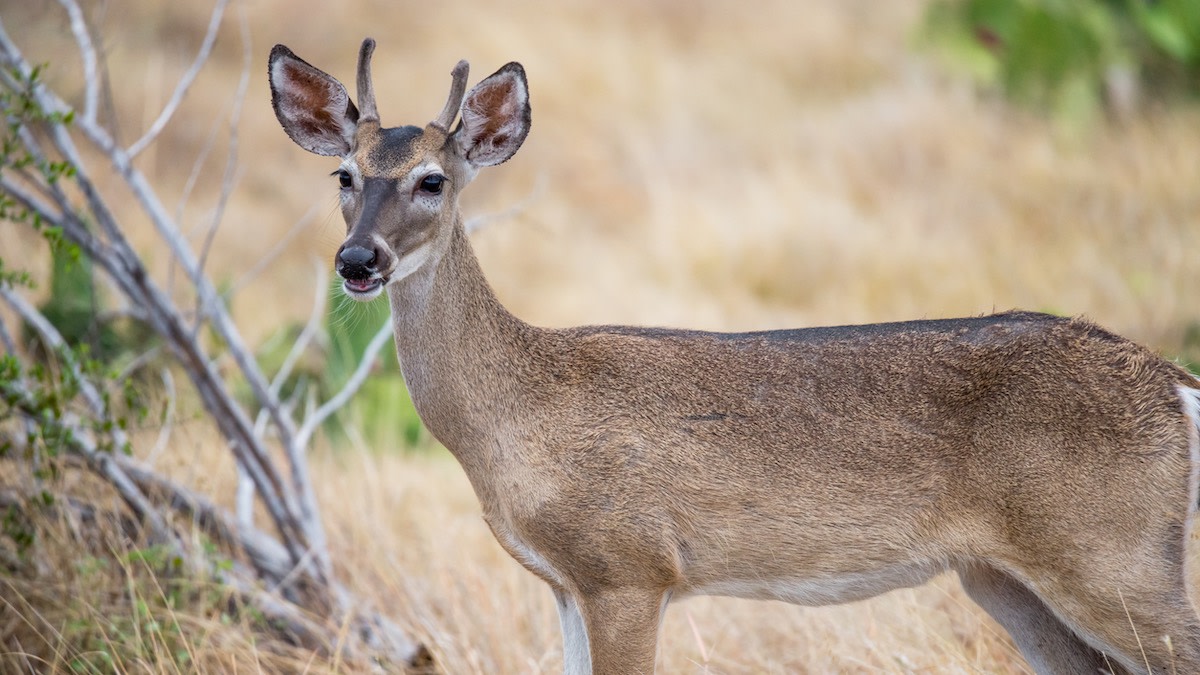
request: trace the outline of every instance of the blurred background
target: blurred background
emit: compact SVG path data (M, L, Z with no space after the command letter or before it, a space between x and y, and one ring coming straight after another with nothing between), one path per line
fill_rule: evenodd
M516 314L535 324L625 323L744 330L960 316L1017 308L1085 316L1194 367L1200 356L1200 4L1193 1L765 0L747 5L711 0L420 3L384 1L241 0L225 13L213 54L170 127L137 161L197 244L215 231L206 269L226 290L239 325L266 361L309 313L317 267L328 269L344 233L331 159L310 155L291 143L273 118L266 81L266 54L276 42L351 85L359 41L376 37L375 83L384 125L425 124L441 109L457 59L472 62L472 84L513 59L527 68L533 111L533 131L514 160L481 174L463 201L468 216L485 219L472 240L499 298ZM491 589L487 565L510 565L487 538L464 480L437 460L378 457L333 460L326 505L365 485L366 501L330 516L346 528L342 547L362 545L351 523L364 516L396 533L364 569L362 583L377 582L401 558L415 579L423 568L400 553L415 545L431 571L428 591L390 581L396 603L435 607L414 619L454 672L554 670L557 625L547 597L511 563L495 611L530 612L516 642L534 645L500 658L505 632L465 620L473 580ZM95 1L86 10L106 59L104 113L125 144L142 136L192 62L209 20L211 2ZM0 19L53 87L75 97L82 93L78 56L62 9L47 0L0 0ZM410 412L397 412L405 397L394 367L381 370L343 430L365 450L431 445ZM350 305L333 298L325 351L312 357L313 378L339 380L388 310ZM0 247L27 254L34 276L49 277L53 264L38 236L0 222ZM455 544L422 523L421 509L441 498L440 523L464 519L452 537L474 551L476 569L456 568ZM168 276L166 248L149 229L133 224L140 250ZM689 613L676 633L710 660L701 631ZM730 672L804 669L749 659L725 664ZM912 601L921 607L957 597L944 590ZM1018 667L1002 646L990 667ZM448 585L459 589L460 606L437 593ZM700 664L693 650L671 662ZM470 638L446 627L466 621Z
M752 10L722 2L402 3L233 2L210 61L161 141L139 160L167 201L201 233L217 207L224 210L208 266L215 277L236 283L302 219L304 232L286 242L285 263L249 280L233 301L246 330L260 337L306 314L313 257L327 264L343 233L329 159L309 155L288 141L271 114L265 74L266 53L277 42L345 81L353 81L357 44L368 34L379 41L375 76L385 125L423 124L439 112L456 59L470 59L473 83L511 59L523 62L530 77L534 130L516 159L481 176L465 201L468 215L504 214L475 237L479 255L500 296L518 315L544 325L623 322L745 329L975 314L1016 307L1085 315L1163 349L1179 352L1200 311L1189 293L1200 279L1195 253L1200 230L1200 127L1195 106L1197 35L1185 32L1180 82L1126 82L1158 62L1136 51L1135 21L1120 2L930 3L916 0L760 3ZM89 6L107 61L109 110L123 140L130 143L153 120L196 53L211 4L110 0ZM70 92L80 68L65 20L55 2L0 2L6 24L34 60L50 63L46 79ZM1059 23L1020 16L1019 7L1067 7ZM217 203L223 182L232 186L226 203ZM1124 93L1111 105L1109 79Z

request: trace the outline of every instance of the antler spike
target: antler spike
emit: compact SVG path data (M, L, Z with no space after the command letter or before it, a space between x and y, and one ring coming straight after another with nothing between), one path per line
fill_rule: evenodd
M464 98L469 71L469 63L465 60L460 60L452 71L452 85L448 99L441 113L432 123L433 124L448 132L458 112Z
M370 68L371 60L375 45L375 41L371 38L365 38L361 46L358 63L357 80L357 90L360 121L372 120L379 122L379 117L371 77Z

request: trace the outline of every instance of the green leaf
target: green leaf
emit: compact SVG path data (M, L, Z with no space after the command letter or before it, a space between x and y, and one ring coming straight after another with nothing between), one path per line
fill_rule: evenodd
M1186 62L1192 60L1195 54L1195 46L1191 41L1182 23L1176 20L1165 8L1146 5L1138 15L1140 25L1156 46L1179 61Z

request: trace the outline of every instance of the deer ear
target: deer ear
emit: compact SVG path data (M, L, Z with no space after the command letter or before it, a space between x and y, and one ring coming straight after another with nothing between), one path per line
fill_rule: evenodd
M513 62L506 65L471 89L461 105L461 124L454 134L463 157L476 168L500 164L512 157L526 138L531 125L531 111L525 74L521 64Z
M345 156L350 153L359 113L349 97L345 88L338 80L305 62L283 45L276 45L271 51L269 61L269 79L272 96L272 105L278 120L289 137L303 148L316 154L328 156Z

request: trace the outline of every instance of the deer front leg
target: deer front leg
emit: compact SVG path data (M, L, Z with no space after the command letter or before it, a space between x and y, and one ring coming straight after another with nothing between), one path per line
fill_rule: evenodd
M589 644L593 675L650 675L654 672L658 629L666 596L662 590L630 587L604 589L580 596L579 606L586 629L586 638Z
M574 598L562 588L553 587L557 610L559 614L563 645L564 675L589 675L592 671L592 666L587 629L580 609Z

